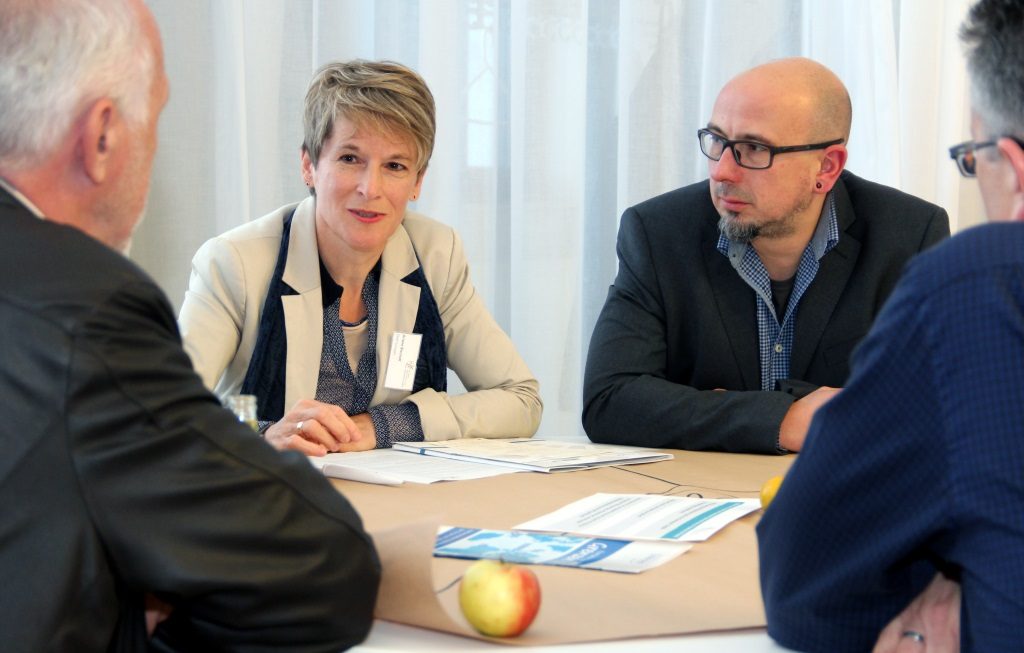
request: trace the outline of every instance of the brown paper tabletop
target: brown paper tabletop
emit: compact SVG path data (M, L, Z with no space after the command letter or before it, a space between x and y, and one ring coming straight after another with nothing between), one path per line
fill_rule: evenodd
M676 457L671 461L550 474L518 473L477 480L394 486L375 485L332 479L333 484L353 503L379 548L384 574L375 614L378 618L481 639L462 617L457 604L457 580L472 561L431 557L437 525L505 529L596 493L644 493L686 496L695 493L707 498L757 497L763 481L788 469L793 457L671 451ZM637 575L539 565L532 566L542 588L542 605L536 621L524 635L510 640L490 640L519 645L542 645L761 627L765 622L759 587L755 531L760 511L733 523L669 563Z

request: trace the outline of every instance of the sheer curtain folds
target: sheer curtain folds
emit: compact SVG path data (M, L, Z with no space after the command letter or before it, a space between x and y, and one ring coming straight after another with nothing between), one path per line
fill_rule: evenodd
M172 96L163 120L147 219L139 229L132 253L179 305L187 284L190 258L205 239L306 195L299 173L302 99L311 73L328 60L357 58L398 60L420 71L434 92L438 109L438 139L420 200L412 208L454 226L462 235L478 291L540 380L546 410L539 436L580 438L581 378L591 330L616 270L615 238L619 216L628 205L707 176L694 131L707 123L717 91L733 74L765 60L799 54L818 59L836 71L851 90L855 110L849 167L860 175L912 192L946 207L956 227L978 222L982 215L974 184L961 182L945 148L968 137L965 74L955 33L970 0L303 0L149 0L163 33Z

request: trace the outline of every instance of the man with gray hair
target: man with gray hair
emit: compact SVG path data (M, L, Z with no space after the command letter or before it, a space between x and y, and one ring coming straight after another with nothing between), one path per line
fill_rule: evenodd
M1024 642L1024 372L1024 4L1018 0L982 0L973 6L961 31L971 80L972 139L949 150L963 175L978 179L990 224L968 229L913 261L855 357L849 386L815 416L802 452L758 526L761 578L770 635L788 648L828 652L867 650L892 616L904 610L882 633L877 650L931 650L1020 651ZM905 611L908 601L928 587Z
M299 454L279 454L246 429L203 386L182 349L171 307L151 279L115 250L125 250L145 203L157 135L157 119L169 95L155 20L140 0L5 0L0 5L0 240L0 393L4 398L0 469L0 636L5 651L221 650L336 651L360 642L369 630L379 579L379 561L355 511Z

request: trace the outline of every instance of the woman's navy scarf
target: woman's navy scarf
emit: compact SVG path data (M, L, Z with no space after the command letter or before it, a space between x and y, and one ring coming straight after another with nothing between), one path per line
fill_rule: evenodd
M287 338L282 297L299 294L283 281L294 210L284 218L281 243L274 271L264 303L255 346L241 389L242 393L256 395L259 420L279 421L285 413L285 377L287 350ZM443 393L447 386L447 359L443 325L436 302L421 266L402 279L403 283L420 287L419 304L413 330L422 336L412 392L417 392L428 387Z

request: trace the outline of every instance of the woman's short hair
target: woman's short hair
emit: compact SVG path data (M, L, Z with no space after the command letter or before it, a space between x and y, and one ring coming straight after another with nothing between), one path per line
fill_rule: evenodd
M434 99L424 80L414 71L396 62L354 60L346 62L333 62L322 67L312 80L306 95L304 109L304 135L303 148L314 164L318 161L324 144L330 136L335 122L340 116L360 127L370 127L383 133L396 132L411 139L416 149L416 171L425 171L432 152L436 127Z

